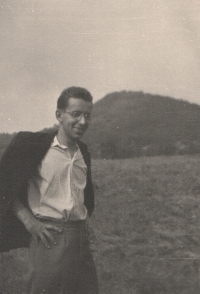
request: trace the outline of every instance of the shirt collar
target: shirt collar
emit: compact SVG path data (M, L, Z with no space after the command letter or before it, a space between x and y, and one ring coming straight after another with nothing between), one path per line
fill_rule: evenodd
M58 140L57 136L55 136L53 141L51 145L51 147L56 147L56 146L61 148L64 149L68 149L68 146L61 144ZM77 143L77 150L79 150L79 147Z
M68 146L62 145L64 144L59 143L57 136L55 136L53 141L51 145L51 147L56 147L57 146L63 149L68 149Z

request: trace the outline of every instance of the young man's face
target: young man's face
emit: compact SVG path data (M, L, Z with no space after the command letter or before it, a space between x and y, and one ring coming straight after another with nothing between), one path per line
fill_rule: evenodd
M59 117L59 119L57 114L57 117L62 127L65 134L69 139L80 139L83 135L87 129L90 123L90 119L93 106L91 102L85 101L79 98L70 98L68 102L68 105L65 111L56 111L58 112L56 113L60 112Z

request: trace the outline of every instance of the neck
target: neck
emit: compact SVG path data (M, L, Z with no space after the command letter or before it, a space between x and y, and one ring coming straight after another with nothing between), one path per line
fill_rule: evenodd
M57 137L60 144L67 146L70 149L72 149L76 147L76 140L68 137L62 129L60 128L58 131Z

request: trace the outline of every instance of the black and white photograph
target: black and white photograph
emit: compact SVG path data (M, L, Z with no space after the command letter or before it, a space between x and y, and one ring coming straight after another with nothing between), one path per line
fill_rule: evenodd
M200 294L200 0L35 0L0 0L0 228L0 294Z

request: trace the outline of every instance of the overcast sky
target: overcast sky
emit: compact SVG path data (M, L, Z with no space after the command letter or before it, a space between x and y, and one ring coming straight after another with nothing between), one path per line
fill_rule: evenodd
M57 97L64 88L74 85L86 87L94 95L94 102L111 92L125 90L141 91L183 99L200 104L200 0L194 0L38 0L34 1L26 0L0 0L0 38L1 42L0 51L0 97L1 101L0 118L0 132L13 132L23 130L30 130L34 131L53 126L56 121L54 115Z

